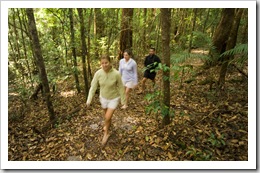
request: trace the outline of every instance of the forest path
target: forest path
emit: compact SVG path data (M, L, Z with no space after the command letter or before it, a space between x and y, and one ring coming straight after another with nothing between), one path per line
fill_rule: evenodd
M203 72L192 83L184 83L181 89L178 81L171 83L171 106L175 111L175 115L170 125L163 128L159 127L162 117L159 115L145 113L145 108L148 104L143 95L136 95L137 91L133 91L130 99L129 107L125 110L121 110L119 106L116 110L112 119L111 135L105 147L101 148L101 140L103 136L103 125L104 121L103 112L100 105L98 94L95 95L91 107L86 109L84 94L76 94L74 87L74 79L71 77L57 84L57 91L52 98L55 111L57 116L66 116L65 121L56 123L55 127L43 134L36 133L34 128L41 129L48 121L48 112L45 103L40 95L36 101L31 100L27 100L25 105L13 91L9 93L9 97L8 113L9 120L8 132L9 160L99 160L177 160L247 160L248 143L247 140L247 111L248 107L247 88L247 83L240 74L236 70L231 69L227 77L226 90L220 93L216 91L214 83L211 91L208 84L203 84L209 74L216 74L217 67ZM160 72L157 77L158 90L162 88L162 78ZM81 107L80 111L70 115L68 113L78 107ZM197 73L202 71L199 65L193 69ZM150 80L147 84L148 88L148 92L152 93ZM190 78L192 73L184 77L183 81Z

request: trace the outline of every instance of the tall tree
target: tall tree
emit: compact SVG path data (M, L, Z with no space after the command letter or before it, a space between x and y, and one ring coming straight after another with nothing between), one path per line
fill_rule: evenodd
M86 59L87 49L85 37L85 30L83 14L83 9L81 8L77 8L80 20L80 24L81 40L81 45L82 51L81 49L82 58L83 74L84 80L85 96L86 100L87 100L89 88L88 83L87 71L86 66Z
M50 92L48 80L45 68L45 66L43 58L40 44L37 31L34 15L33 10L32 8L29 8L25 10L28 18L29 27L28 25L29 32L31 36L33 44L33 50L35 53L35 55L37 66L39 70L39 77L43 87L44 96L47 104L49 114L49 118L51 122L56 123L52 120L55 120L55 115L52 103L50 96Z
M104 28L105 24L104 26L103 16L101 10L101 8L94 8L94 41L95 57L98 58L99 56L99 45L100 47L98 40L99 39L101 39L99 38L105 35L103 35L104 31Z
M80 88L78 75L77 60L76 51L75 38L74 27L73 10L71 7L69 10L70 25L70 29L71 35L70 34L71 42L71 46L73 59L74 71L75 82L77 91L79 93L81 92Z
M163 70L163 76L164 76L166 80L163 80L163 102L165 106L163 110L163 125L166 125L170 123L170 117L169 113L170 103L170 79L169 81L170 75L170 33L171 23L170 24L171 18L171 10L167 8L164 8L160 9L161 13L162 31L161 29L162 46L164 51L163 51L162 55L163 59L163 63L169 68L168 70Z
M239 8L241 9L236 9L235 17L230 32L227 43L226 50L227 51L234 48L236 44L237 40L238 31L242 14L243 14L243 8ZM233 59L233 56L231 55L229 56L225 56L221 68L220 72L219 81L220 88L224 88L223 87L225 83L225 78L228 66L230 59Z
M21 30L20 29L22 40L22 41L24 56L28 72L31 84L32 89L33 87L33 83L31 71L28 58L27 54L27 50L25 41L23 29L22 30L23 26L22 21L20 16L19 9L17 9L17 13L18 17Z
M90 12L88 23L88 27L87 31L88 35L87 40L87 48L88 46L87 55L87 59L88 69L88 73L89 81L93 80L92 79L92 75L90 63L91 63L90 60L90 56L91 44L91 40L90 36L91 38L90 32L92 20L92 13L93 9L91 7Z
M228 38L230 33L230 29L232 26L234 17L234 13L235 9L233 8L226 8L222 10L222 12L221 19L215 31L213 38L213 43L214 49L210 51L211 60L206 62L206 65L214 65L218 62L219 58L219 55L223 53L226 49L226 46Z
M120 56L119 56L121 59L123 51L126 49L132 48L132 25L133 13L134 9L132 8L123 8L122 11L121 27L120 42Z

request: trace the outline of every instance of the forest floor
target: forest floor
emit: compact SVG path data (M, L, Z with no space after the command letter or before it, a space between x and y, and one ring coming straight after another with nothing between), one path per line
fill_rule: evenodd
M37 100L26 99L25 101L21 101L20 97L14 92L9 92L9 102L8 107L9 111L8 136L8 160L19 161L23 160L40 161L53 160L57 161L76 160L88 160L99 161L104 160L115 161L119 160L136 161L140 160L151 161L181 161L185 160L246 161L248 160L248 83L246 78L233 68L229 69L226 80L226 86L224 90L218 90L215 83L213 81L217 81L218 77L219 67L214 67L206 70L201 68L201 62L195 61L191 63L194 67L193 70L197 75L190 81L192 73L183 76L183 83L180 89L180 81L171 83L171 106L175 112L175 114L170 124L163 128L160 125L162 120L161 115L155 114L145 114L145 108L149 103L144 99L145 95L136 95L137 91L132 92L130 104L127 110L122 110L118 107L112 119L111 135L105 147L101 148L101 140L103 136L103 125L104 121L103 114L97 94L93 100L91 107L86 110L84 94L77 94L74 85L74 79L71 77L57 84L57 91L52 97L54 109L57 116L63 116L63 121L57 122L53 128L43 132L38 132L49 120L46 105L40 93ZM157 86L162 87L161 72L157 77ZM151 82L147 82L148 93L152 93ZM76 108L80 108L78 112L70 113ZM212 76L211 81L208 80L208 76ZM143 78L140 71L139 79Z

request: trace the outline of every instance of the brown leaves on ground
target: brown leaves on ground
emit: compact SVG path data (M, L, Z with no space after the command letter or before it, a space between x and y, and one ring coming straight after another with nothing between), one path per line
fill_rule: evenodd
M176 112L171 124L163 128L158 128L161 121L161 116L152 114L148 115L145 114L145 107L147 103L144 99L144 95L137 95L135 90L132 94L130 104L127 110L121 110L119 106L112 119L111 134L105 147L101 148L101 142L103 135L103 111L100 106L98 95L96 95L90 108L85 109L85 102L83 94L77 94L68 88L62 88L65 84L60 84L60 91L52 97L54 108L57 116L66 116L65 120L61 122L57 122L55 126L43 134L34 129L41 129L48 121L48 112L45 105L41 97L36 101L28 100L25 108L18 98L9 103L9 117L16 113L23 112L23 117L18 117L19 120L9 119L8 132L8 146L9 160L85 160L126 160L130 161L143 160L163 161L202 160L248 160L248 135L247 131L248 115L247 81L243 81L243 77L238 74L235 70L230 70L227 79L225 91L217 91L215 85L210 91L208 85L200 85L199 83L207 78L207 75L216 73L217 69L213 68L196 77L196 80L188 84L184 83L182 89L179 89L179 82L173 82L171 88L171 106ZM81 110L73 115L66 114L76 108L80 106ZM73 78L68 82L73 86ZM23 107L23 110L18 110L17 107ZM159 75L157 79L161 78Z

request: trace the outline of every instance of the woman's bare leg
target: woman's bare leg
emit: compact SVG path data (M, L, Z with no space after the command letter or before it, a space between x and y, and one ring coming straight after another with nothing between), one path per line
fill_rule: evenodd
M107 110L106 108L105 119L104 132L104 136L102 140L102 145L104 146L106 143L109 137L109 133L108 132L111 125L111 121L113 114L115 110L116 109L112 109L108 108Z
M126 101L125 105L122 107L124 109L128 107L129 100L131 89L132 88L128 88L126 87L125 89Z

